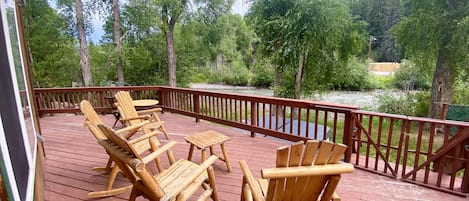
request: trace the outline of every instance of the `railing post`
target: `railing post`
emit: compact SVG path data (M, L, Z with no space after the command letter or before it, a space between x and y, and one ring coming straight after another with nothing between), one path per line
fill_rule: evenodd
M469 193L469 157L466 156L466 166L464 172L463 178L461 186L461 192L464 193ZM465 149L464 151L468 152L469 150L469 149L468 145L465 145Z
M354 127L353 122L352 111L348 111L343 114L345 114L344 131L343 144L347 145L349 147L348 148L345 153L344 161L346 162L350 162L351 160L352 152L353 148L353 139L352 141L353 135L353 129Z
M257 103L252 101L250 102L251 104L251 126L257 126ZM251 132L251 137L255 137L256 135L256 133L252 131Z
M198 94L195 94L191 97L193 97L194 109L194 113L198 114L196 116L196 121L197 123L200 122L200 119L198 115L200 114L200 99Z
M165 105L166 104L164 95L163 94L163 90L160 88L157 89L158 91L157 90L158 94L158 100L159 104L162 106L163 110Z

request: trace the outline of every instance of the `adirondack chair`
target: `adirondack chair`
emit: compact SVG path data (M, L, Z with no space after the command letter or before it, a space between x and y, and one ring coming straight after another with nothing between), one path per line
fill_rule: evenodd
M153 175L146 164L165 151L174 161L174 157L171 148L177 143L172 141L164 145L155 152L143 157L134 149L133 145L123 138L118 135L111 129L103 125L98 125L99 129L109 138L106 140L100 140L99 142L107 151L118 166L122 169L123 173L133 184L132 192L129 199L130 201L134 201L138 196L142 196L150 200L155 201L172 200L183 201L191 198L196 191L202 187L204 190L197 200L205 200L210 197L216 201L218 200L218 196L215 183L214 169L210 166L217 160L217 156L213 156L199 165L187 160L182 159L175 162L168 168L157 175Z
M282 200L286 201L315 200L327 201L332 200L340 200L334 191L340 179L342 173L348 173L352 172L354 168L351 164L339 163L340 159L347 147L344 145L336 144L326 141L318 142L320 141L312 140L305 143L299 142L289 146L280 147L277 151L276 168L261 169L262 179L255 181L245 160L240 161L241 168L244 175L243 180L241 200L252 201L250 200L261 201Z
M116 177L120 170L116 165L112 166L112 161L110 157L105 167L94 167L93 170L96 171L102 171L111 172L107 183L105 189L101 191L97 191L88 193L88 197L95 198L102 197L111 196L125 192L131 189L132 186L121 187L119 188L112 188ZM86 100L80 101L80 109L86 118L84 126L88 128L93 135L98 141L101 140L108 139L96 126L103 123L91 104ZM160 144L155 136L158 133L154 132L153 134L148 134L143 137L148 139L136 142L134 146L137 150L138 153L157 150ZM133 133L141 127L146 124L151 123L148 121L143 121L138 124L115 131L116 133L124 135L129 133ZM163 167L162 166L159 158L156 158L156 162L158 170L162 171Z
M115 97L117 101L117 107L122 116L121 120L124 124L129 125L134 125L139 123L145 120L149 120L152 121L152 124L148 124L143 127L144 133L148 133L157 130L161 131L165 135L166 139L170 139L169 138L168 134L164 126L164 122L162 122L156 113L161 111L161 108L156 108L144 110L137 111L132 103L132 99L128 91L121 91L116 93Z

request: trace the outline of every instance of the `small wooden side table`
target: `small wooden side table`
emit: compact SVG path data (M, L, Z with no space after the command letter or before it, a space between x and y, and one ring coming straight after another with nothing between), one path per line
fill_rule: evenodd
M224 145L225 142L230 140L231 138L213 130L203 132L194 134L184 137L185 140L189 143L190 143L190 148L188 156L188 160L191 160L192 158L194 147L196 147L201 150L201 162L205 161L206 157L206 148L209 148L210 152L210 155L216 155L213 150L213 146L219 144L221 148L223 154L223 158L219 157L219 159L225 162L229 173L230 171L231 173L231 167L225 146Z

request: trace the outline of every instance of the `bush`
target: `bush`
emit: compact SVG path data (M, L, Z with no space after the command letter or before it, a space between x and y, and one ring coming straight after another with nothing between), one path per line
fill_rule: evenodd
M389 89L394 88L393 81L394 81L394 77L392 76L387 76L373 75L369 75L370 82L372 87L375 89Z
M425 74L427 73L422 73L418 67L412 62L408 60L402 60L400 69L397 70L394 77L394 84L397 88L408 91L413 90L426 90L431 88L431 78L430 78Z
M260 62L255 66L253 72L254 74L251 80L251 85L257 87L268 88L272 86L273 85L274 77L274 72L273 67L269 64L259 64Z
M423 117L428 115L429 109L430 92L423 91L425 92L409 93L407 95L398 97L394 95L390 94L383 94L378 96L378 111L380 112L387 113L404 115L413 116L419 116Z
M394 114L408 115L412 115L413 113L412 105L405 96L397 97L390 94L383 94L378 96L378 105L379 103L378 110L380 112Z
M413 115L416 116L422 117L426 117L429 115L430 101L431 100L430 98L431 94L430 91L421 91L423 92L419 92L412 94L410 94L415 102L414 106L414 110Z
M453 95L452 100L452 104L467 105L469 105L469 82L467 82L461 81L464 79L458 79L455 84L454 87Z
M333 84L335 89L357 91L368 90L376 87L374 87L367 69L365 62L360 62L357 58L353 57L355 58L350 59L342 76L339 76L339 79L337 79L337 83Z

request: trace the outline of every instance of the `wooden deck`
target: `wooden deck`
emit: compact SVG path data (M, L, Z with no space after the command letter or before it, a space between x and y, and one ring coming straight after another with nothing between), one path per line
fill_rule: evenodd
M95 139L83 125L84 117L79 115L59 115L57 116L44 117L40 119L43 134L45 138L45 149L46 155L45 168L45 190L46 200L52 201L97 200L126 200L130 193L125 193L117 196L99 199L89 199L86 194L91 191L103 190L108 175L91 171L92 167L106 164L108 156L97 143ZM275 160L275 149L289 142L267 138L260 135L254 138L250 137L249 133L240 130L203 121L195 123L195 119L179 115L166 113L159 116L165 123L171 139L178 142L174 151L177 158L187 158L189 144L184 141L183 137L190 134L207 130L215 130L232 138L226 145L232 165L233 171L229 174L223 161L217 161L214 166L219 194L222 200L231 201L239 200L242 174L237 161L245 159L256 177L260 177L259 170L263 167L273 167ZM456 201L469 199L459 197L381 176L356 169L352 174L343 175L337 191L343 200L449 200ZM101 116L107 125L112 125L114 120L112 115ZM117 179L117 185L123 186L129 184L125 178L119 175ZM194 156L194 161L200 160L200 151L195 151ZM160 142L165 143L164 137L160 136ZM215 147L215 152L220 153L219 149Z

